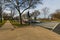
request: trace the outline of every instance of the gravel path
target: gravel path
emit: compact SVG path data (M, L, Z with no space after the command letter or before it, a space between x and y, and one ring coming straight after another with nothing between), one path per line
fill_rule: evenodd
M0 28L0 30L3 30L14 29L13 25L11 24L9 20Z
M36 27L38 26L33 27L31 26L27 26L29 27L24 27L18 28L12 31L10 30L4 30L2 31L1 29L0 34L0 40L60 40L60 35L57 34L53 32L48 30L41 27ZM5 26L2 27L4 27L7 25L5 24L8 24L10 28L10 24L12 29L13 26L9 23L9 21L6 21L8 22L4 24Z

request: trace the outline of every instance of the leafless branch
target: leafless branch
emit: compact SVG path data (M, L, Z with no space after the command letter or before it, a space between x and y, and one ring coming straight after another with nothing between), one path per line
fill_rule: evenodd
M23 13L23 12L33 6L33 4L31 5L22 11L22 15Z

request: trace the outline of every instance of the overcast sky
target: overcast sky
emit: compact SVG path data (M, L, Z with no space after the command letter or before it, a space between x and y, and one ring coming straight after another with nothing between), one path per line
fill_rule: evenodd
M40 10L45 7L48 7L50 9L48 14L50 14L54 12L58 9L60 9L60 0L44 0L43 3L43 5L38 5L36 9ZM40 16L43 17L43 15Z
M43 5L37 5L36 9L35 7L36 10L40 10L45 7L48 7L50 9L48 14L50 14L54 12L55 10L60 9L60 0L43 0ZM30 10L32 12L34 9ZM8 9L7 7L8 12L10 12ZM42 17L43 17L42 13L41 16ZM6 11L6 10L5 9L5 11Z

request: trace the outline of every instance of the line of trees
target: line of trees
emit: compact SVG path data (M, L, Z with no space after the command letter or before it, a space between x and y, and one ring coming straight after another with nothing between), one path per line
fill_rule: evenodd
M15 9L18 11L19 15L19 23L22 24L22 14L27 10L32 8L36 8L37 3L38 4L42 4L42 1L44 0L4 0L5 6L12 8L11 9L11 17L14 18L12 17L16 14L13 13L12 15L12 10ZM41 14L40 13L38 10L35 10L35 11L31 13L31 16L28 10L28 14L27 14L30 19L30 17L34 17L35 21L36 19L36 17ZM46 18L47 13L48 15L49 10L50 9L46 7L42 9L42 10L44 14L44 18ZM21 10L22 8L22 12ZM1 0L1 1L2 1L3 0Z
M60 19L60 9L56 10L56 12L52 13L51 16L52 19Z

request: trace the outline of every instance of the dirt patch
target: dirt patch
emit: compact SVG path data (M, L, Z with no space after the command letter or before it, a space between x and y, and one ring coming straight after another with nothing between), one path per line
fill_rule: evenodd
M13 31L9 30L0 31L0 40L60 40L60 35L57 34L53 32L43 28L39 27L23 27L25 28L21 27L23 28L18 28L14 30Z

